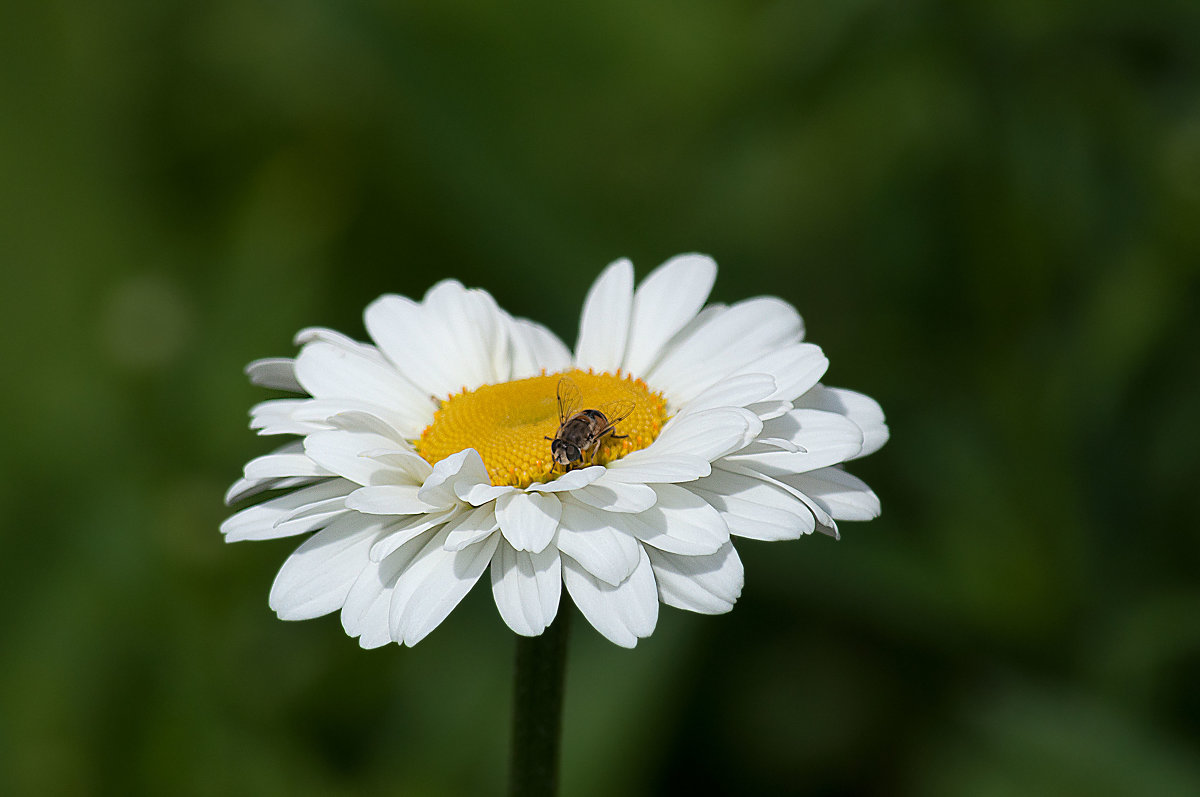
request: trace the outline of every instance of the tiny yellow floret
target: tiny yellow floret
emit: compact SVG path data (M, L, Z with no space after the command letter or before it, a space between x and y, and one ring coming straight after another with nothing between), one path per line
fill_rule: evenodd
M442 401L431 423L416 442L417 451L430 465L467 448L473 448L480 454L493 485L506 485L524 488L536 482L548 483L566 471L551 458L551 441L560 428L557 393L560 381L566 377L578 387L579 399L572 412L593 408L604 412L606 407L634 405L632 411L615 425L614 433L604 437L595 452L578 465L606 464L653 443L667 419L665 399L640 380L626 375L573 370L465 390Z

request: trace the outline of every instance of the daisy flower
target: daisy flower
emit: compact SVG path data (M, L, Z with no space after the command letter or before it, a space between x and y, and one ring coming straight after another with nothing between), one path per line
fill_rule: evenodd
M636 286L628 259L610 264L587 292L574 354L545 326L503 312L488 293L448 280L434 285L420 302L393 294L378 298L364 312L369 344L320 327L299 332L297 357L256 360L246 368L252 382L297 395L264 401L253 408L251 426L263 435L286 435L291 441L249 463L226 497L230 503L269 492L273 497L235 513L220 528L227 542L307 536L278 572L268 602L281 619L300 621L338 611L344 630L366 648L419 642L442 622L486 571L500 616L517 635L539 636L558 612L563 587L588 622L613 643L630 648L655 629L660 603L708 615L730 611L743 586L743 568L732 539L786 540L820 531L837 537L837 520L869 520L880 513L877 496L841 464L879 449L889 435L878 403L861 393L821 385L828 363L819 347L803 341L804 326L795 308L778 298L760 297L728 305L705 305L717 271L710 257L692 254L670 259ZM560 428L560 385L580 397L566 412L621 407L616 424L568 467L555 463L550 447Z

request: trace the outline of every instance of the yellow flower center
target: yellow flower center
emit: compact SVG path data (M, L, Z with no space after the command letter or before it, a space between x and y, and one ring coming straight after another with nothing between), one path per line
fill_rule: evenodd
M582 444L583 454L571 467L608 463L651 444L667 419L665 399L640 380L627 375L574 370L559 374L543 375L464 391L445 400L415 445L418 452L430 465L467 448L477 449L488 471L492 484L526 487L535 482L549 482L567 470L553 461L550 441L560 432L559 385L566 379L562 393L578 395L572 406L566 408L569 417L584 410L597 410L613 423L612 432L602 436L594 448ZM590 428L594 433L602 430L594 424Z

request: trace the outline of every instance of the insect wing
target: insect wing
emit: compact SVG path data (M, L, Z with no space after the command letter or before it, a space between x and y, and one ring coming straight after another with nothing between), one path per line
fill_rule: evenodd
M575 408L579 405L580 391L577 385L570 378L562 377L559 381L557 388L557 395L560 423L564 424L574 414Z
M630 415L634 410L637 404L632 400L618 400L602 405L599 409L605 416L608 422L605 432L611 429L618 423Z

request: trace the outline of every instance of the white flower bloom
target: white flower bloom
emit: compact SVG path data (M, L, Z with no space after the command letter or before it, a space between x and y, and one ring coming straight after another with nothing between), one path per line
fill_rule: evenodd
M519 635L538 635L555 619L564 585L574 603L600 634L628 648L655 629L660 603L709 615L730 611L743 586L743 568L731 539L790 540L817 530L837 536L837 520L867 520L879 514L879 501L867 485L842 469L842 463L878 450L889 436L879 404L864 395L819 384L828 364L819 347L802 341L804 325L791 305L772 297L704 307L717 271L711 258L692 254L670 259L635 288L631 263L624 259L609 265L587 294L574 356L546 327L505 314L487 293L448 280L436 284L420 302L391 294L370 304L364 316L373 346L322 328L300 331L298 357L258 360L246 369L253 383L298 394L254 406L251 425L262 434L300 437L251 462L227 496L229 503L270 490L284 492L234 514L221 527L228 542L310 534L279 570L269 603L283 620L308 619L339 610L343 627L365 647L418 643L442 621L488 569L492 592L503 621ZM556 390L564 374L577 386L583 409L622 405L631 412L571 471L553 463L549 441L561 426Z

